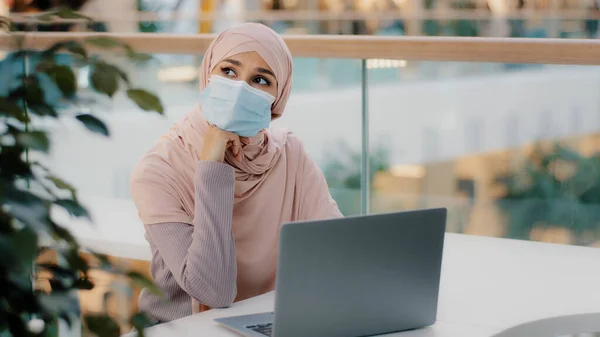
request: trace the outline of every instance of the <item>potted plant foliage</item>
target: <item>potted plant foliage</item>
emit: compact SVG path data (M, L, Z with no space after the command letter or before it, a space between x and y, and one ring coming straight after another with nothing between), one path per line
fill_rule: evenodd
M335 148L326 156L328 160L325 164L324 169L324 174L331 190L332 197L337 201L340 211L346 216L351 215L360 214L361 210L360 195L362 171L361 170L361 164L362 156L361 151L356 151L343 142L339 142ZM389 170L389 149L381 145L377 145L370 154L369 161L369 175L368 179L372 183L377 173Z
M7 69L17 70L0 72L0 235L0 336L45 336L66 335L56 328L62 323L83 334L110 337L120 335L120 321L105 313L88 315L81 320L79 305L74 292L93 289L94 285L89 276L90 270L97 268L124 276L138 286L157 291L152 282L140 274L115 267L106 256L88 250L95 258L94 264L81 257L81 252L86 247L81 247L74 236L50 215L53 208L66 210L74 217L89 217L88 211L78 200L75 188L52 172L39 160L51 147L49 136L40 121L74 118L92 132L108 136L109 128L93 113L80 113L82 107L93 111L93 102L82 99L76 76L77 68L86 67L90 69L89 80L93 92L111 99L120 89L142 109L162 114L163 108L159 99L154 95L140 88L133 87L126 72L97 55L90 54L89 49L111 49L137 61L148 60L148 56L136 52L125 43L101 35L84 39L61 41L44 50L30 50L23 48L24 34L8 32L8 36L15 45L2 62ZM34 275L39 269L50 275L50 291L41 291L34 288ZM33 19L40 20L51 20L55 17L89 19L68 10L59 10ZM36 264L36 258L45 249L55 250L59 263ZM143 334L143 328L150 320L142 312L129 317L130 324ZM8 18L0 18L0 23L5 29L12 27Z
M600 230L600 153L587 157L563 146L556 144L548 148L538 146L528 158L521 169L498 178L497 182L503 187L504 192L498 201L499 205L508 216L509 221L507 234L509 238L528 239L535 228L542 229L559 228L567 230L574 238L573 244L586 245L599 238Z

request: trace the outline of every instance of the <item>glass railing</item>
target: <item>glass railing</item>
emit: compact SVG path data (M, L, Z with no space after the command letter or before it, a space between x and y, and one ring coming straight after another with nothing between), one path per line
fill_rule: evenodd
M295 58L294 90L283 117L273 123L273 127L286 127L296 133L322 168L333 196L344 214L376 213L441 206L449 209L448 231L460 233L600 247L600 66L600 41L574 40L357 37L285 36ZM155 60L143 65L116 60L129 71L131 80L160 96L165 106L165 116L142 113L119 94L110 105L102 103L94 107L104 118L112 132L110 139L96 137L77 125L66 122L55 126L50 166L56 173L72 182L78 189L81 197L97 216L98 228L109 232L138 219L129 191L129 178L132 168L144 154L174 122L185 115L198 102L198 85L195 75L211 36L134 35L116 35L141 52L153 53ZM32 33L24 37L25 47L43 48L60 39L83 38L84 34L69 35ZM0 77L23 68L23 64L11 65L6 59L0 65ZM79 86L88 86L85 68L79 70ZM0 48L9 49L8 37L0 37Z

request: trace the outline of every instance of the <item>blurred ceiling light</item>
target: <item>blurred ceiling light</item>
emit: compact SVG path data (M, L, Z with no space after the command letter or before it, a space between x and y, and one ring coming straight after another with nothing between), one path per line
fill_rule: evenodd
M157 76L159 81L164 82L188 82L192 81L197 77L198 71L196 67L190 66L181 66L179 67L173 67L163 68L159 70Z
M376 69L397 68L402 68L406 67L408 61L404 60L400 60L380 59L368 59L367 62L367 69Z
M285 9L288 9L296 7L298 3L298 0L283 0L283 5Z
M360 11L366 11L370 10L373 6L375 1L373 0L360 0L357 5L357 9Z
M495 0L487 0L487 3L489 7L492 14L499 15L506 15L509 11L517 9L517 5L518 3L517 1Z
M325 0L325 4L327 8L334 12L340 12L344 11L344 3L338 0Z
M401 164L399 165L393 165L390 169L390 174L395 177L402 178L423 178L425 175L425 168L420 165L405 165Z

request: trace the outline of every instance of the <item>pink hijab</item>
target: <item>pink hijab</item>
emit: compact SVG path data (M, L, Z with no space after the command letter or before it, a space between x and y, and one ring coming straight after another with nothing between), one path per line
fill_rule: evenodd
M302 144L295 135L284 129L267 129L250 139L250 143L245 145L243 160L238 163L228 150L224 160L234 168L236 182L232 217L238 267L238 301L270 291L274 288L279 228L283 223L291 221L329 218L341 216L336 203L330 196L326 181L317 165L306 153ZM131 191L141 219L145 225L175 222L192 224L195 209L194 204L195 171L207 124L200 109L197 105L194 110L173 126L145 156L134 170L131 180ZM241 53L251 51L257 52L273 70L278 82L278 94L272 108L272 120L281 117L291 92L292 57L284 41L276 32L261 24L247 23L229 29L218 35L208 48L202 63L199 76L201 91L206 87L211 72L222 59ZM198 303L193 299L194 312L198 311Z

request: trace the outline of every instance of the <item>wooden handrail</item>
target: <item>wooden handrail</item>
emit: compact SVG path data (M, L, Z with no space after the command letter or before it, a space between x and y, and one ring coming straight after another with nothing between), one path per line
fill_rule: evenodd
M294 57L326 58L377 59L393 59L435 61L554 64L593 65L600 65L600 40L571 39L487 38L434 37L398 37L319 35L283 35ZM182 54L203 55L214 35L184 35L143 33L123 34L81 33L20 33L0 35L0 50L15 50L15 38L22 39L24 49L44 49L59 41L66 40L81 40L96 36L106 36L118 39L130 45L138 52L162 54Z

